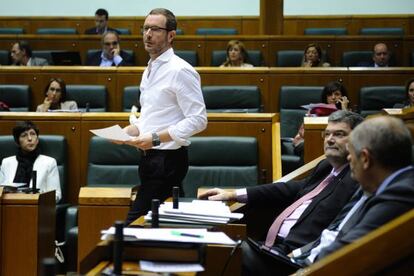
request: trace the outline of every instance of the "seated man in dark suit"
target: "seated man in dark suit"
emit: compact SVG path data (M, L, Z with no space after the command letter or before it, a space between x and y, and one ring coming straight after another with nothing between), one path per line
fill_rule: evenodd
M296 270L298 264L303 267L307 266L320 259L351 243L406 212L411 210L414 206L414 169L412 165L412 138L409 130L401 120L393 117L384 116L367 120L360 125L351 133L348 144L349 152L348 159L350 163L352 177L359 181L361 187L329 226L324 230L319 238L303 247L293 251L291 255L291 265L283 258L275 258L273 266L274 270L280 270L285 271L289 274ZM290 272L287 267L291 267Z
M390 57L391 53L390 53L386 44L384 43L377 43L374 47L373 51L372 62L368 63L366 62L362 62L358 63L358 66L365 67L388 67L389 65Z
M109 27L108 26L108 20L109 16L108 12L104 9L98 9L95 13L95 27L87 29L84 34L99 34L99 35L103 34L108 31L113 31L118 32L118 31Z
M328 124L324 133L324 148L326 159L320 162L313 171L310 176L303 180L269 184L228 192L216 188L208 191L199 197L214 200L234 200L247 203L254 206L261 206L267 209L275 209L280 212L269 230L265 241L260 248L265 251L276 250L285 254L314 240L312 237L318 237L323 229L327 227L356 191L358 184L351 179L349 165L347 161L348 152L346 148L348 137L354 127L364 120L359 114L343 110L332 113L329 117ZM252 247L249 243L243 243L243 270L249 275L261 275L269 270L267 265L273 263L265 260L266 255Z
M97 52L93 55L88 57L86 65L93 66L99 66L103 67L112 66L130 66L134 65L134 61L132 56L124 51L121 50L120 45L120 41L118 33L111 31L107 31L102 37L101 41L102 45L102 52Z
M14 43L11 49L11 53L12 65L29 66L44 66L49 65L47 60L43 58L35 57L32 56L32 50L28 42L26 41L19 41L15 43Z

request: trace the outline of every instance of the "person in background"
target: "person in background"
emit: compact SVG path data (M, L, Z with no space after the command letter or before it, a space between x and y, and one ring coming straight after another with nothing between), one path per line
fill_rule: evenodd
M39 142L39 130L35 124L30 121L26 121L24 122L18 122L13 129L14 140L18 146L18 151L16 155L5 158L2 160L0 168L0 184L12 185L14 183L24 183L30 187L32 187L32 178L31 180L32 171L37 171L37 179L36 186L41 192L45 192L55 190L56 199L57 203L61 198L61 191L59 175L56 161L54 158L41 154L41 150L38 146Z
M329 63L325 62L322 61L322 51L321 47L317 44L315 43L311 43L306 46L304 53L304 55L301 68L302 67L329 67L330 65Z
M111 31L118 32L117 30L112 28L108 27L108 23L109 15L107 11L107 10L101 8L95 11L95 27L85 30L85 34L96 34L100 35L106 33L104 32Z
M344 85L340 82L336 81L332 81L327 84L324 88L321 97L321 103L332 104L330 105L335 105L338 110L349 110L349 101L347 97L347 91ZM304 127L303 122L299 128L298 132L295 136L292 141L292 146L293 144L295 154L303 158L304 148ZM332 110L328 110L321 112L317 110L309 110L309 113L313 113L317 116L326 116L335 110L333 108ZM328 112L328 114L323 112Z
M384 43L378 43L374 45L373 53L371 62L361 62L356 66L363 67L389 67L390 65L389 63L391 54L388 49L388 46Z
M132 56L125 51L121 50L119 34L113 31L108 31L103 34L101 41L102 48L102 52L96 52L94 55L88 56L88 61L87 59L86 65L93 66L110 67L108 66L130 66L134 65L134 61Z
M394 105L394 108L409 108L414 107L414 78L410 78L406 83L405 89L406 95L406 99L404 103L398 103Z
M58 78L52 78L49 82L44 91L46 97L45 98L42 104L38 105L35 112L46 112L50 110L59 110L78 111L78 107L76 101L66 101L66 84L62 79Z
M32 50L28 42L26 41L19 41L15 43L14 43L11 49L11 53L12 65L29 66L45 66L49 65L47 60L43 58L35 57L32 56Z
M226 61L219 67L241 67L248 68L253 67L253 65L245 62L248 60L248 55L244 45L241 41L236 40L232 40L228 42L226 52L226 56L227 54Z

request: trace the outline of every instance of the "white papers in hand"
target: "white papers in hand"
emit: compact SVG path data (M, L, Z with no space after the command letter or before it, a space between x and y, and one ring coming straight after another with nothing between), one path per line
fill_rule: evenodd
M128 228L124 228L123 232L125 236L133 237L138 240L147 241L160 241L173 242L196 243L204 243L219 244L234 245L237 243L229 238L225 233L221 232L208 232L207 229L199 229L177 228L130 228L126 227ZM115 235L115 229L116 228L112 227L108 229L101 231L102 235L101 239L103 240L107 239L109 235ZM193 235L195 235L198 237L194 237L182 235L176 235L177 232Z
M169 272L195 272L204 271L204 269L200 264L186 263L180 263L162 262L158 262L146 261L140 260L139 265L140 263L140 269L144 271L148 271L160 273Z
M110 127L99 129L93 129L89 131L96 135L103 138L112 140L125 141L131 140L132 137L125 133L125 132L119 125L115 125Z

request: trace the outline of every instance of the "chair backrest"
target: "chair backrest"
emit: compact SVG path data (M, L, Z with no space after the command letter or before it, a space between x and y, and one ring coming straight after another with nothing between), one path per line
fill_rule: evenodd
M188 149L189 155L189 170L183 182L183 187L186 197L195 197L199 186L232 187L241 186L245 187L258 184L258 159L257 140L253 137L194 137L190 138L191 144Z
M128 113L131 109L132 105L135 105L138 109L139 112L140 108L140 100L139 102L140 95L140 91L139 86L125 86L123 92L123 99L122 103L123 111Z
M23 28L10 28L6 27L4 28L0 28L0 34L24 34L25 32Z
M303 122L303 118L307 111L300 106L305 105L312 103L320 103L322 95L323 87L321 86L282 86L280 89L280 98L279 102L280 108L280 121L281 137L294 137L296 134L300 126Z
M404 28L398 27L394 27L396 28L361 28L359 34L362 35L390 35L403 36L404 34Z
M72 100L76 102L80 111L87 111L88 107L90 112L105 112L107 109L107 88L103 85L67 85L66 87L67 97L66 95L67 100Z
M32 52L32 56L46 59L49 65L53 65L52 51L55 51L53 50L33 50Z
M304 33L306 35L347 35L348 33L347 29L345 28L337 27L339 28L305 28Z
M342 58L341 65L345 67L360 66L358 65L364 64L368 64L372 63L373 52L371 51L347 51L343 53Z
M62 194L62 198L60 202L61 203L65 202L66 189L67 170L68 172L67 163L67 144L65 136L55 135L44 135L40 134L39 145L42 154L52 157L56 159L58 169ZM18 148L16 144L12 135L0 135L0 160L6 157L16 155Z
M260 50L247 50L248 59L244 62L251 64L256 67L263 66L262 55ZM211 66L219 66L225 62L226 60L226 51L224 50L214 50L216 51L212 51L211 58Z
M246 113L257 112L261 112L260 88L256 86L203 86L202 91L207 110L207 112L234 112L232 113L241 112Z
M381 109L386 108L392 108L395 104L399 103L403 103L406 99L405 88L404 86L372 86L370 87L361 87L359 95L359 107L361 115L366 116L372 114L379 113Z
M31 99L30 87L27 85L2 84L1 84L0 85L0 100L6 103L9 107L11 111L29 111L31 104L30 98Z
M120 34L123 35L131 35L131 32L129 28L118 28L114 29Z
M178 56L186 61L191 65L194 66L198 66L198 63L197 52L192 50L174 50L174 53Z
M233 28L198 28L196 31L196 35L237 35L238 33L237 29Z
M276 66L279 67L300 67L302 64L304 56L304 51L302 50L281 50L276 53ZM324 62L328 61L328 59L326 50L322 50L322 55L321 59L323 63Z
M5 50L0 50L0 65L9 65L10 63L10 55L9 51Z
M39 28L36 30L36 34L55 35L53 34L64 35L73 35L77 34L77 30L74 28Z
M95 136L91 138L89 145L88 170L87 182L87 186L94 186L107 187L111 186L118 187L132 187L140 184L140 181L138 173L138 164L141 157L140 152L133 147L126 145L117 145L112 143L105 139Z
M176 30L176 35L184 35L184 31L182 29L178 28Z

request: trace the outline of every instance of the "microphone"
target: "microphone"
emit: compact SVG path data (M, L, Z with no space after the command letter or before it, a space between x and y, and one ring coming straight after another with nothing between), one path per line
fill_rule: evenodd
M157 199L152 199L151 211L152 211L151 227L154 228L158 228L159 226L159 200Z
M173 195L173 209L178 209L179 207L179 196L180 188L176 186L174 186L173 189L172 193Z
M37 188L37 171L35 170L33 170L31 174L32 182L32 184L31 193L35 194L36 193L40 190L38 189Z
M112 275L122 275L123 250L123 228L124 222L122 221L116 221L115 224L115 234L113 240L113 264L114 266Z
M90 104L88 101L85 105L85 112L90 112Z

